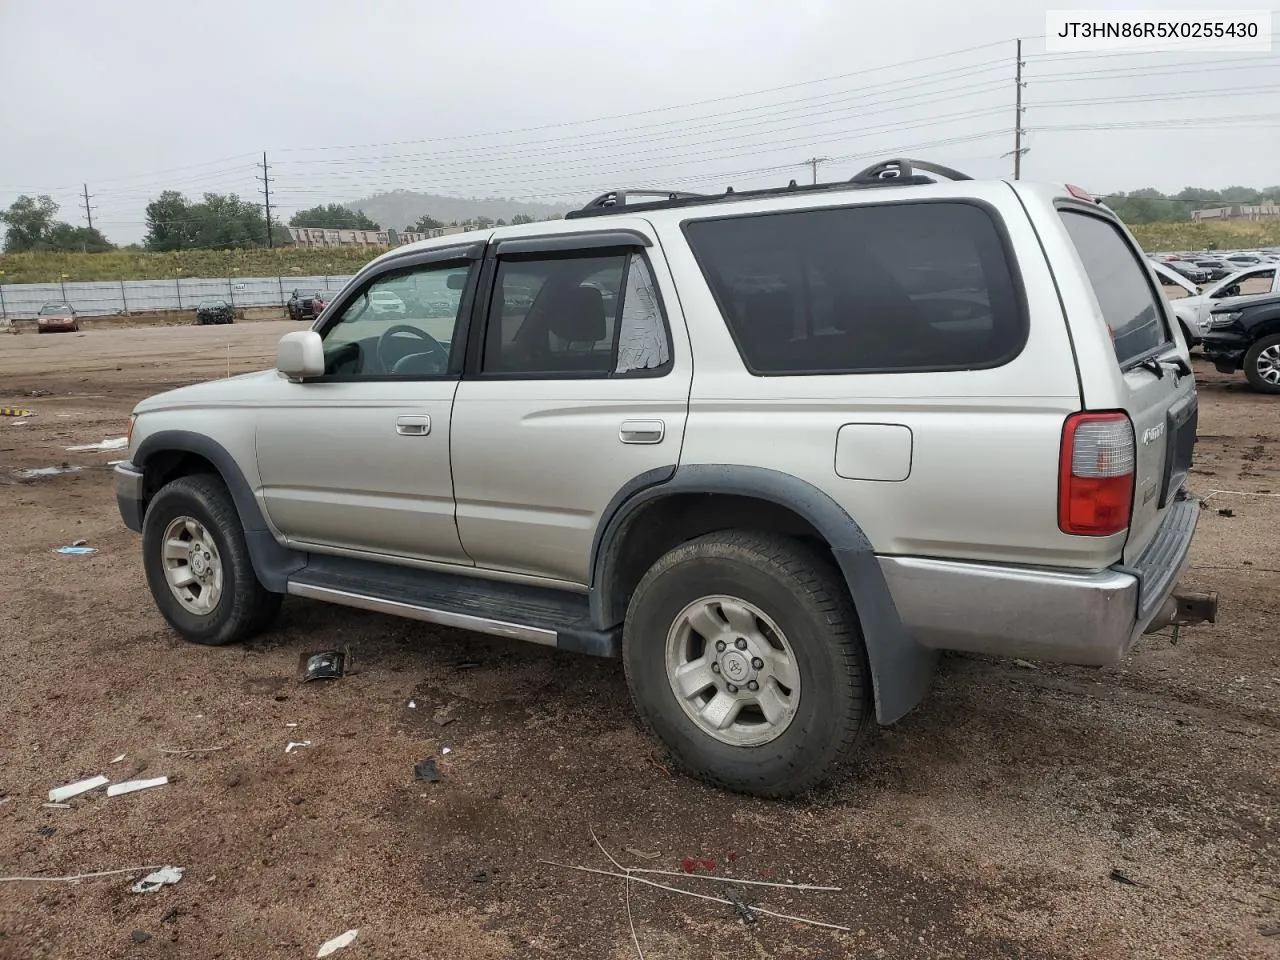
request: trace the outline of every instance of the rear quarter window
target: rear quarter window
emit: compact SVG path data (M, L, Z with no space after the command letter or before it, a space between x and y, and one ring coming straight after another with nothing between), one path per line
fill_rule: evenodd
M1146 266L1116 225L1105 218L1081 212L1062 210L1060 216L1082 263L1095 296L1111 334L1117 359L1122 366L1137 358L1151 353L1172 340L1157 293L1150 281Z
M730 217L686 222L684 231L747 368L756 375L891 373L986 368L1006 363L1021 351L1027 335L1026 309L1020 283L993 215L976 203L936 202L896 203Z

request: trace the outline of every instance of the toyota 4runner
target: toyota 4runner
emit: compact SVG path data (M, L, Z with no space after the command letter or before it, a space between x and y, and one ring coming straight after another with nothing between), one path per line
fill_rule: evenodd
M145 572L160 613L188 640L209 645L241 641L268 626L285 593L622 660L637 712L688 772L732 789L768 796L792 795L825 780L873 722L894 723L925 696L941 649L1099 666L1122 658L1144 631L1215 618L1216 594L1176 595L1200 507L1184 488L1196 435L1197 401L1185 344L1144 255L1115 215L1079 188L974 179L935 164L894 159L844 182L712 195L612 191L558 222L497 228L416 243L379 256L352 279L309 329L283 336L274 370L175 389L140 402L130 423L129 459L114 470L119 507L127 526L141 533ZM393 297L406 307L391 314L376 308Z

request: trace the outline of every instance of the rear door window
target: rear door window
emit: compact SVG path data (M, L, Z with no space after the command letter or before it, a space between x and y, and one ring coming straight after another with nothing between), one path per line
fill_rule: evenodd
M881 204L687 221L685 234L748 370L757 375L885 373L991 368L1006 363L1020 352L1028 335L1024 297L992 214L976 204L949 201Z
M1122 366L1171 342L1171 338L1157 292L1151 284L1144 264L1116 225L1101 217L1063 209L1061 217L1080 258L1111 334L1117 359Z

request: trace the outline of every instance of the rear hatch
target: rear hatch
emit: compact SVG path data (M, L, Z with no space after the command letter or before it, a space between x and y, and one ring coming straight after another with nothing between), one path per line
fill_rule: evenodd
M1110 376L1090 376L1088 370L1080 370L1088 409L1121 409L1128 415L1134 430L1135 465L1132 516L1123 554L1125 563L1133 564L1155 535L1166 512L1183 485L1191 463L1197 425L1197 403L1194 376L1171 331L1174 321L1133 237L1105 209L1072 204L1059 206L1058 214L1080 260L1112 341L1113 355L1098 362L1115 364Z

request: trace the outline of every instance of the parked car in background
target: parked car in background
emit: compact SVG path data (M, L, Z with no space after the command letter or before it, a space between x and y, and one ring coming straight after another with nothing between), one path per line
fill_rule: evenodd
M372 314L376 316L386 316L391 315L402 316L406 315L406 305L403 299L395 293L389 290L375 290L370 295L370 303Z
M332 298L327 292L317 291L302 295L296 288L286 304L290 319L297 321L308 320L315 320Z
M1204 354L1220 372L1231 373L1242 370L1253 388L1265 393L1280 394L1280 293L1247 298L1217 307L1211 311L1202 340Z
M1166 265L1197 285L1209 282L1210 278L1210 271L1197 265L1192 261L1180 259L1170 259L1165 261Z
M78 315L73 306L65 302L50 302L43 305L40 309L37 316L37 331L40 333L66 331L74 332L79 330Z
M1237 298L1280 292L1280 264L1263 264L1234 273L1225 278L1198 289L1194 288L1182 275L1170 270L1168 265L1153 261L1152 266L1165 289L1189 347L1198 345L1205 331L1205 325L1211 312L1218 307Z
M197 325L218 324L227 324L234 323L234 309L227 301L219 299L211 299L199 303L196 310L195 321Z

